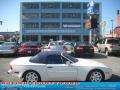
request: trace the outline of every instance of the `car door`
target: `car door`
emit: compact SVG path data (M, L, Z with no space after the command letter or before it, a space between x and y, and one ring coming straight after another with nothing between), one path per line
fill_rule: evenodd
M104 52L105 50L105 45L106 39L103 39L101 44L100 47L101 52Z
M77 68L71 65L72 66L69 66L64 63L63 63L61 55L49 55L47 58L47 66L46 64L47 68L46 67L47 71L48 79L50 81L72 81L77 79Z

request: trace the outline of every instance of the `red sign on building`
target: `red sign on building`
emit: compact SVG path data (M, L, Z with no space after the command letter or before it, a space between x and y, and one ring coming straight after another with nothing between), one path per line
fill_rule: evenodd
M120 38L120 25L118 28L117 26L114 30L114 34L115 34L117 38Z
M117 16L117 26L120 26L120 14L118 15Z

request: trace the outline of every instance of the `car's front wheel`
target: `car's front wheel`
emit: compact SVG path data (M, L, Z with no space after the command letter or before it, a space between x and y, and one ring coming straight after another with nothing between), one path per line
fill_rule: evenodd
M29 71L25 73L23 77L23 81L26 82L37 82L41 81L40 78L40 76L37 72L33 71Z
M103 75L102 71L98 70L94 70L90 72L87 77L87 81L90 82L100 82L104 80L104 73Z

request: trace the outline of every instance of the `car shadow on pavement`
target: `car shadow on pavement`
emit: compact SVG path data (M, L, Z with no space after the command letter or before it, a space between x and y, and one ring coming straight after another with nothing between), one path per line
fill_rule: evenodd
M108 82L120 82L120 76L113 74L111 78L111 79L105 81Z
M3 82L1 79L0 82Z
M106 58L108 57L104 54L99 53L95 53L94 55L95 56L91 58L94 59L101 59Z
M16 58L20 56L17 55L0 55L0 58Z
M101 59L106 58L108 57L104 54L99 53L95 53L93 57L88 56L84 56L78 57L75 56L75 58L80 58L93 59Z

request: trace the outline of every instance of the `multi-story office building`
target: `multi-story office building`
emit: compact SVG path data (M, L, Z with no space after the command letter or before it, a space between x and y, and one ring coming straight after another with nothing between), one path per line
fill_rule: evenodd
M85 29L85 20L89 17L87 14L87 6L88 2L77 2L70 0L72 1L59 1L53 2L52 0L48 2L43 1L41 2L25 2L21 3L21 20L20 24L21 22L20 28L21 26L20 36L21 36L20 40L22 41L26 41L30 40L35 41L49 41L50 39L57 40L65 40L70 41L68 40L77 41L88 41L89 39L89 31ZM97 17L99 21L101 17L101 5L100 3L96 3L95 6L96 11L97 9Z

